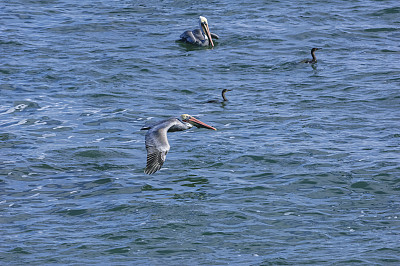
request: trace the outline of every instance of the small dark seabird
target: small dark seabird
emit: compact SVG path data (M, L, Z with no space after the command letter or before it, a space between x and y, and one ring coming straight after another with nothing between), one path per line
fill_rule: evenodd
M311 50L312 60L306 60L301 62L312 64L317 63L317 60L315 55L315 51L323 49L321 48L312 48Z
M222 94L223 102L221 103L227 102L225 101L229 101L228 100L225 95L227 91L232 91L229 89L224 89L222 90ZM218 103L221 101L217 100L210 100L206 103Z
M192 31L186 31L180 35L180 40L178 41L181 41L195 45L200 46L204 46L202 47L209 46L214 47L214 44L212 38L217 39L219 39L219 36L213 33L211 33L209 28L208 23L206 18L200 15L199 20L200 29L196 29Z

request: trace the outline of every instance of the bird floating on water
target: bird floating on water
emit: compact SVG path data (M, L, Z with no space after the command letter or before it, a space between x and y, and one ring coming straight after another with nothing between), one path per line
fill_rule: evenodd
M232 91L229 89L223 89L221 95L222 95L223 101L222 103L228 101L228 100L225 95L227 91ZM208 103L219 103L219 100L209 100Z
M312 64L317 63L317 60L315 55L315 51L320 50L323 48L312 48L311 50L312 60L306 60L302 62Z
M148 174L152 174L158 171L162 166L165 161L168 152L170 148L167 137L167 132L183 131L195 126L199 128L206 128L215 130L217 129L204 123L200 121L192 116L187 114L183 114L178 118L170 118L142 128L142 130L148 130L145 137L145 143L147 151L147 164L144 173Z
M180 40L178 41L181 41L199 46L204 46L202 47L209 46L214 47L214 44L212 38L217 39L219 39L219 36L217 34L211 33L209 28L208 23L206 18L200 15L199 20L200 29L196 29L192 31L188 30L189 31L186 31L180 35Z

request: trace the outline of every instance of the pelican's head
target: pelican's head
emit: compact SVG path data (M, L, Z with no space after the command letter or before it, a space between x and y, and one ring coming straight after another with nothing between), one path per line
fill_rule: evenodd
M200 16L199 19L200 28L203 34L209 41L209 46L210 44L213 48L214 46L211 35L210 30L208 24L208 22L206 18L202 16Z
M211 129L216 130L215 128L204 123L190 115L186 114L182 114L181 117L182 121L191 125L191 126L195 126L199 128L201 127Z
M208 25L208 22L206 18L202 16L199 16L199 23L202 24L203 24L203 23Z

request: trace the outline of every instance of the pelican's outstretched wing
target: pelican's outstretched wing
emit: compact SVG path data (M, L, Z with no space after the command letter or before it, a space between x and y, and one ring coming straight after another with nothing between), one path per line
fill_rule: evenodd
M164 128L156 128L149 130L146 135L145 140L146 147L147 153L147 163L146 168L144 172L147 174L152 174L159 170L162 166L165 161L168 152L170 148L167 138L167 130Z

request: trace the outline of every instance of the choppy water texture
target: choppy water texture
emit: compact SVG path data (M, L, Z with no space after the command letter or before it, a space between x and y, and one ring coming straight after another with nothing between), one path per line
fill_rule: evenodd
M0 180L0 265L49 264L114 264L191 265L195 264L290 265L308 264L327 265L399 265L400 261L400 163L400 8L397 1L253 1L9 1L0 4L0 145L1 149ZM219 130L194 129L169 134L171 150L162 170L151 176L143 174L146 157L143 124L185 113L192 114ZM220 35L214 49L199 49L174 42L183 31L196 28L199 14L207 17L212 31ZM313 66L298 62L310 58L311 47L320 47L317 64ZM219 99L222 88L230 88L227 104L207 103L210 99Z

